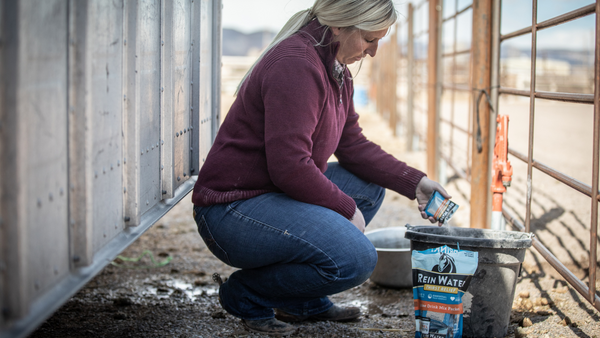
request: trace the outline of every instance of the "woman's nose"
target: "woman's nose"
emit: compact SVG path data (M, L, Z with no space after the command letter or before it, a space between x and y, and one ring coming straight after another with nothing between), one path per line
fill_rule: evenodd
M376 45L370 46L370 47L366 49L364 54L369 55L372 57L375 57L378 47L378 44L374 44Z

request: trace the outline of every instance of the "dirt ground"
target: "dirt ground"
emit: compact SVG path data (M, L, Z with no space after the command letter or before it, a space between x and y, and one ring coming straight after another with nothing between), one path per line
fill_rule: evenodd
M210 276L216 272L226 277L235 270L220 262L208 251L197 232L192 216L191 202L188 196L133 244L120 255L126 258L141 258L138 262L119 259L109 265L37 329L30 337L261 337L245 330L239 320L223 311L217 301L217 288ZM522 277L518 283L507 337L600 337L600 314L549 267L542 264L536 254L528 252L524 266ZM369 282L331 297L335 303L359 306L364 314L359 320L347 323L319 322L308 322L297 324L298 332L291 337L413 337L415 326L411 289L388 289ZM367 230L407 224L425 224L416 210L416 203L389 191L382 208ZM394 137L378 115L368 112L361 117L361 123L368 137L413 166L424 169L424 156L422 152L403 153L402 143ZM451 222L452 226L468 226L468 184L458 179L453 179L445 186L460 207Z

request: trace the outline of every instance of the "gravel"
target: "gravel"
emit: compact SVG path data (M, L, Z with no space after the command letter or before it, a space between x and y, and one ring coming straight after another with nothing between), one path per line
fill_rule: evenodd
M32 337L265 337L245 330L240 321L222 310L218 303L216 295L217 286L210 278L215 271L225 277L235 270L220 262L207 250L198 233L192 218L189 197L182 202L122 253L122 257L135 258L147 252L138 262L117 259L114 265L109 265L29 336ZM541 263L536 255L528 251L522 272L522 277L517 284L507 337L598 337L600 333L600 314L552 269ZM368 281L359 286L331 297L337 304L359 306L364 314L358 321L345 323L323 322L305 322L294 325L299 329L291 337L413 337L415 326L412 296L412 289L387 289ZM380 211L367 230L407 224L424 224L416 210L416 203L389 192ZM446 187L460 207L451 222L451 226L466 226L468 210L468 186L458 178L448 183ZM366 133L391 152L398 151L396 143L386 142L393 139L377 115L365 114L361 120ZM403 160L417 167L424 162L424 153L403 154ZM155 266L148 252L159 262L170 260L165 266Z

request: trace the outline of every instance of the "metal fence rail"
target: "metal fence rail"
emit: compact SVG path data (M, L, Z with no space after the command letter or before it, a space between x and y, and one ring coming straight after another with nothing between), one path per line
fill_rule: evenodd
M600 37L600 1L564 14L552 18L539 23L537 19L538 7L538 0L532 0L532 23L529 27L500 36L499 43L531 32L531 64L530 87L529 92L500 87L499 92L505 95L529 96L530 100L529 129L528 154L524 155L509 147L509 153L527 164L527 191L525 225L521 224L503 207L503 212L508 220L516 227L523 231L530 232L533 181L532 172L534 167L545 174L550 176L569 187L590 197L591 205L590 236L589 265L589 275L588 286L578 278L543 245L538 240L534 240L534 247L565 279L597 309L600 310L600 299L596 294L597 235L598 213L598 186L599 162L600 104L600 78L599 74L600 62L600 53L599 49ZM533 158L534 148L535 104L536 99L554 100L594 105L594 113L592 187L588 186L552 168L542 164ZM595 56L595 95L536 91L537 31L575 20L596 13Z
M456 0L431 0L421 2L415 8L421 8L425 3L429 9L427 19L413 14L413 5L409 4L407 19L402 21L400 25L408 26L405 40L406 48L401 43L398 49L412 51L412 55L399 57L407 59L406 67L415 71L402 71L398 81L418 90L425 89L427 94L406 91L410 97L399 97L398 102L410 102L405 111L401 109L399 123L408 123L414 120L414 139L440 139L442 143L440 147L429 141L425 143L428 154L427 170L434 178L441 171L440 181L445 181L443 166L438 159L453 169L454 173L471 183L471 228L489 224L491 202L489 157L493 150L489 141L495 139L495 115L504 113L499 106L499 96L529 97L528 139L526 155L510 147L510 155L527 165L527 189L523 203L525 207L524 225L506 207L502 209L506 220L521 231L531 231L533 189L537 186L533 179L533 169L560 182L565 186L590 198L589 276L587 284L577 277L538 239L534 240L534 248L580 293L599 311L600 301L596 292L597 236L599 190L600 108L600 1L538 22L538 0L533 0L531 25L505 34L500 33L502 5L502 0L475 0L470 4ZM591 186L534 159L535 100L559 101L593 106L593 153ZM594 94L579 92L542 91L536 89L537 32L595 14L594 59ZM531 57L528 90L500 86L500 44L531 33ZM472 13L472 39L470 48L457 45L458 20L468 13ZM466 93L470 95L467 117L456 117L455 98ZM428 36L427 59L418 64L415 39ZM461 81L458 69L458 58L468 58L468 81ZM481 119L480 124L482 148L479 152L476 145L477 117ZM417 75L422 64L427 64L427 82ZM428 26L428 30L413 31L424 25ZM427 103L412 103L424 97ZM441 29L441 35L429 34ZM424 127L419 125L419 121L426 121ZM444 18L440 18L440 13L444 13Z
M450 7L450 12L444 7L442 12L449 14L442 19L442 25L452 25L451 35L444 30L442 34L451 38L443 38L444 43L450 42L450 46L444 46L448 52L443 52L441 56L442 65L449 66L444 68L442 82L443 96L450 95L449 103L450 109L442 109L440 121L449 127L443 131L444 150L440 156L444 160L440 163L445 163L453 169L453 171L466 180L470 180L471 155L472 133L470 132L471 116L469 112L467 123L460 123L456 115L456 99L457 95L464 95L471 92L471 88L468 83L471 70L469 67L468 77L461 82L458 75L458 57L466 57L470 60L466 63L470 65L471 51L471 45L467 48L458 45L458 37L459 19L464 18L467 14L472 13L472 2L459 9L459 0L450 0L444 2L443 6ZM456 158L455 150L460 147L455 144L455 139L458 137L464 138L463 141L467 146L462 149L464 152L464 158L460 159ZM470 101L469 102L468 111L470 112L472 108ZM456 135L455 132L459 132L460 136ZM444 182L444 177L440 179ZM447 114L444 110L448 110Z
M220 79L221 0L112 0L0 1L0 337L20 337L30 332L161 217L193 188L196 175L211 145L218 123Z

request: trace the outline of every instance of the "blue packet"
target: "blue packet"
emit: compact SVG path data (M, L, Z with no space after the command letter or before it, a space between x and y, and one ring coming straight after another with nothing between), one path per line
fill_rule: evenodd
M433 217L437 221L443 223L447 223L448 221L456 211L459 206L455 203L449 200L444 198L438 191L434 191L427 204L424 211L429 217Z
M478 264L478 252L454 249L447 246L436 247L422 251L413 250L411 255L413 280L413 295L416 325L415 338L461 338L463 330L463 307L462 298L468 287Z

